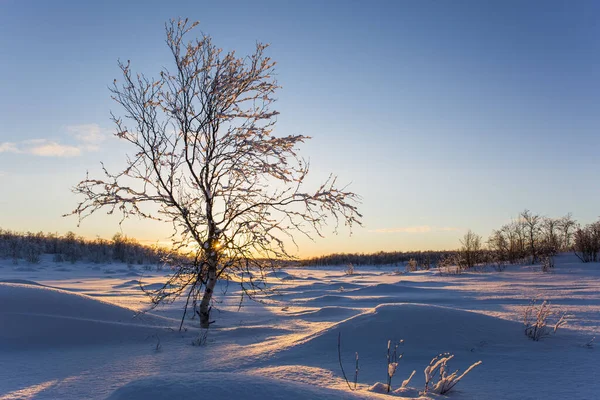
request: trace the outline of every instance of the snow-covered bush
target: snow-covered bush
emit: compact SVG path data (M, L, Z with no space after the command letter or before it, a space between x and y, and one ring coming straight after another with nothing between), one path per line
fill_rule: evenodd
M453 354L445 353L434 357L424 371L425 377L425 386L424 393L434 393L444 395L451 391L457 383L474 368L483 362L479 361L473 364L460 375L458 375L459 369L448 375L448 368L447 364L454 356ZM437 383L435 380L437 376Z
M555 266L554 257L551 255L545 255L541 257L541 266L542 272L548 273L552 271L553 270Z
M413 272L418 270L418 264L416 260L412 258L407 262L407 263L405 268L407 272Z
M392 378L396 373L399 361L402 357L404 353L398 353L398 347L403 344L403 340L401 340L393 346L393 351L392 348L392 344L391 340L388 340L387 349L387 374L386 383L377 382L367 390L379 393L391 393L391 386ZM348 380L344 370L341 358L341 333L338 333L338 355L340 367L342 371L342 374L348 386L352 390L356 390L359 370L359 358L358 353L356 353L355 366L354 387L351 386ZM410 376L406 379L405 379L397 390L403 390L407 388L407 386L416 372L413 370Z
M395 344L393 351L391 353L391 340L388 340L387 349L387 392L389 393L391 390L391 384L393 376L395 375L399 360L403 357L403 353L398 354L398 347L403 344L404 341L402 340Z
M549 302L545 300L539 305L536 304L536 300L534 299L529 304L524 313L524 319L525 335L534 341L538 341L542 338L548 336L552 333L556 333L559 328L567 323L567 316L566 312L553 310ZM548 326L551 318L554 318L553 329Z
M345 268L344 271L345 275L346 275L350 276L355 274L355 269L353 264L352 263L348 263Z
M25 241L22 246L21 250L23 254L22 255L25 260L30 263L36 264L40 262L40 259L42 251L42 247L36 243L29 241Z

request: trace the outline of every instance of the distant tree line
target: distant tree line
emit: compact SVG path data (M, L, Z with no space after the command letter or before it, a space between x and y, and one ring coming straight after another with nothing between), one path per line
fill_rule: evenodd
M84 261L96 263L105 263L118 262L132 264L152 264L161 262L169 253L167 249L156 246L144 246L134 239L118 233L109 240L99 238L88 240L69 232L64 235L59 235L54 233L32 232L22 233L5 230L0 228L0 258L9 258L16 262L22 259L32 263L40 262L42 254L51 254L54 262L67 262L74 263L78 261Z
M491 233L486 242L481 236L469 230L460 241L460 246L457 250L405 252L351 253L333 254L311 258L302 261L302 265L312 265L323 266L352 264L357 265L408 265L412 268L427 269L434 266L441 267L455 267L459 270L467 270L479 266L491 266L502 270L507 264L533 264L540 263L550 269L553 265L553 257L560 252L574 252L582 262L600 261L600 220L583 226L573 219L571 214L556 218L545 217L526 209L516 218Z
M401 251L369 253L337 253L300 260L301 266L370 265L406 266L411 269L428 269L434 267L455 267L462 271L485 265L501 269L510 264L540 263L552 267L552 257L561 252L574 252L582 262L600 262L600 220L583 226L575 221L571 214L558 218L544 217L525 209L519 216L491 233L486 242L482 237L469 230L460 241L460 247L454 250L432 251ZM118 233L109 240L99 238L88 240L77 236L72 232L62 235L51 233L20 233L0 229L0 258L9 258L16 261L23 259L32 263L38 263L42 254L51 254L55 262L71 262L84 261L96 263L121 262L131 264L147 264L182 261L182 257L165 248L142 245L134 239Z
M416 251L400 252L402 251L386 252L382 251L375 253L338 253L310 258L301 261L301 265L306 266L310 265L321 266L328 266L352 264L356 266L365 265L371 265L380 266L385 265L398 266L406 264L410 262L417 265L421 269L428 269L436 264L441 260L455 253L455 251L437 251L430 250L426 251Z

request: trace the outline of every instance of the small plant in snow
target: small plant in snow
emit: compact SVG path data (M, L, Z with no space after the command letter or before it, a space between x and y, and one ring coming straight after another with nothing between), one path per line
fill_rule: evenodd
M483 362L479 361L473 364L459 376L459 369L448 375L448 368L447 364L454 356L453 354L445 353L434 357L424 371L425 377L425 394L429 392L444 395L451 391L458 382L474 368ZM438 378L436 383L434 380Z
M338 359L342 374L350 390L356 390L357 386L358 377L359 369L359 359L358 352L355 353L355 369L354 384L354 388L351 386L348 380L343 367L341 355L341 332L339 332L338 335Z
M392 378L396 373L399 361L403 357L403 353L398 353L398 348L405 342L401 340L393 346L393 351L392 348L392 344L391 340L388 340L387 349L387 375L385 384L377 382L368 390L379 393L390 393L392 389L391 386ZM401 383L400 388L396 392L401 389L405 389L417 371L413 370L410 376Z
M354 390L356 390L357 386L358 375L359 371L359 356L357 351L355 354L355 367L354 386Z
M406 388L415 374L416 372L416 370L413 370L411 374L407 379L402 382L401 387L402 389Z
M556 333L559 328L567 323L567 316L566 312L554 311L551 306L549 301L544 300L540 306L536 305L536 301L534 298L524 312L524 324L526 336L535 341L539 341L541 338L549 336L552 333ZM548 325L551 317L555 318L554 326L551 329Z
M158 334L154 334L152 335L147 337L146 340L151 338L155 338L157 341L156 345L154 347L154 351L156 352L160 352L162 348L160 337L159 338Z
M542 272L547 273L551 272L554 270L555 264L554 257L551 255L546 255L541 258L541 268Z
M408 262L405 268L407 272L413 272L418 270L418 265L417 261L411 258Z
M352 263L348 263L346 266L344 271L345 275L346 275L350 276L355 274L355 269Z
M398 349L399 345L403 344L403 340L400 340L394 347L393 352L391 352L391 340L388 340L387 349L387 362L388 366L387 371L387 392L389 393L391 390L391 383L392 379L395 374L398 365L398 361L402 358L403 354L404 353L398 354Z
M432 393L444 395L451 391L463 377L467 375L471 370L482 363L482 361L476 362L459 375L459 369L448 375L448 361L452 359L454 355L449 353L445 353L434 357L424 371L425 375L425 388L423 394ZM379 393L390 393L392 379L397 370L399 360L403 357L403 353L398 353L398 347L404 343L402 339L392 347L392 342L388 339L387 352L387 377L386 384L379 382L376 383L367 390ZM357 352L355 358L355 367L354 388L349 382L344 370L341 357L341 331L338 335L338 358L344 379L351 390L356 390L359 370L359 358ZM393 393L403 393L414 376L417 371L413 370L409 377L403 381L398 389Z

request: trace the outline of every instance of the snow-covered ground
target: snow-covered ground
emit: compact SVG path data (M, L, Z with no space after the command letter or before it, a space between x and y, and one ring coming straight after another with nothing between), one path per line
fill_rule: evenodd
M554 273L541 273L538 266L510 266L503 272L469 273L458 275L440 275L436 270L397 274L394 267L357 267L353 276L345 275L343 267L287 269L271 280L277 292L265 297L263 303L245 301L238 312L240 293L234 285L221 285L213 312L216 322L211 329L206 347L190 345L197 335L196 320L186 320L187 331L178 332L182 306L180 302L138 315L150 305L138 282L151 289L164 282L166 273L137 266L54 263L49 257L34 265L0 259L0 399L173 399L184 398L302 399L391 398L387 395L366 390L373 384L386 381L388 341L405 340L398 350L403 353L391 385L394 391L413 370L418 371L402 395L415 399L424 388L424 369L435 355L450 352L456 355L449 363L450 368L463 370L480 359L482 364L471 371L448 396L454 399L596 399L600 394L600 379L597 349L589 342L600 331L600 264L583 264L571 255L560 255ZM524 336L523 313L532 298L548 299L553 307L570 313L569 324L553 335L536 342ZM356 351L359 355L358 391L349 391L338 364L337 334L341 333L341 354L347 376L353 381ZM428 394L432 399L445 397Z

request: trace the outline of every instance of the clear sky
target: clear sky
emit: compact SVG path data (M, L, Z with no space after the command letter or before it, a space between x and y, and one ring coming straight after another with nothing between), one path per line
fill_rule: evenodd
M69 191L88 171L98 176L100 160L115 169L123 165L126 148L113 136L108 112L122 113L110 99L108 85L119 76L116 59L131 60L133 70L153 75L171 62L164 41L164 21L181 16L200 21L200 29L211 35L218 46L243 54L250 53L256 41L271 43L269 54L277 63L279 91L277 135L304 134L314 138L302 148L302 155L311 159L313 182L324 179L331 170L363 197L364 227L313 242L300 241L301 256L333 252L456 248L462 235L470 228L484 237L526 208L547 216L560 216L570 212L581 222L591 222L600 216L600 134L600 2L596 1L227 1L54 1L0 0L0 227L21 231L75 232L86 237L109 237L119 230L118 219L98 214L77 227L77 219L60 217L74 208L78 198ZM168 226L131 220L123 224L123 233L147 241L163 241L170 233Z

